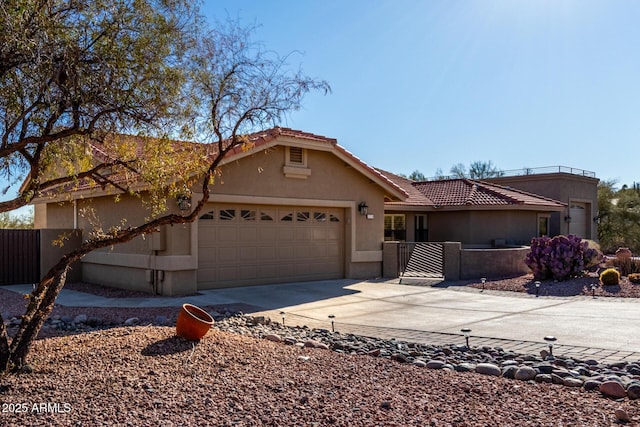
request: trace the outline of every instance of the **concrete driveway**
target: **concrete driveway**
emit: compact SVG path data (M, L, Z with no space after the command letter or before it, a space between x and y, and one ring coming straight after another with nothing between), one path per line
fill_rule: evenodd
M340 331L359 333L386 338L391 337L430 342L443 337L450 341L461 342L460 328L472 328L473 345L488 344L536 352L545 347L543 337L549 335L557 337L557 349L593 357L640 360L640 303L634 299L593 298L580 296L568 297L536 297L530 294L479 290L462 286L443 288L424 286L400 285L397 280L378 281L333 280L200 291L200 295L180 298L145 298L109 299L64 289L58 300L59 305L74 306L130 307L179 306L185 302L203 306L242 303L257 307L251 314L268 316L273 320L281 321L281 312L285 312L287 325L304 325L331 328L329 315L334 315L335 328ZM4 287L18 291L29 292L31 288L20 285Z

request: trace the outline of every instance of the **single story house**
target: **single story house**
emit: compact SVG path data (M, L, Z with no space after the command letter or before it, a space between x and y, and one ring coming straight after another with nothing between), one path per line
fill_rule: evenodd
M92 283L165 295L191 294L203 289L323 279L381 277L383 270L383 240L432 241L456 241L464 244L485 246L526 243L552 226L546 220L567 210L566 202L493 183L463 179L417 183L367 165L331 138L297 130L279 127L249 135L252 146L248 151L237 150L224 158L220 168L221 176L211 188L211 199L196 222L163 227L157 233L87 254L80 264L82 280ZM92 227L89 218L81 213L88 207L95 212L103 228L119 225L125 215L130 224L141 223L148 214L138 198L122 194L116 204L113 195L123 191L106 184L89 188L79 187L67 194L34 199L35 229L79 229L88 234ZM193 199L203 197L194 186ZM179 213L178 201L169 208Z
M188 294L203 289L281 282L345 278L368 278L381 276L384 200L402 200L408 196L402 189L339 145L335 139L286 128L276 128L250 135L254 147L248 151L237 150L222 161L221 176L213 186L210 201L195 223L163 227L158 233L110 248L94 251L83 258L81 264L83 281L168 295ZM34 200L35 228L82 229L87 232L92 228L88 219L80 214L84 208L92 208L99 217L103 228L118 225L125 214L129 223L136 224L148 215L138 198L123 195L118 203L114 203L113 194L119 192L108 185L104 188L80 189L56 198L42 198ZM194 198L202 197L194 187ZM177 203L172 209L179 213Z

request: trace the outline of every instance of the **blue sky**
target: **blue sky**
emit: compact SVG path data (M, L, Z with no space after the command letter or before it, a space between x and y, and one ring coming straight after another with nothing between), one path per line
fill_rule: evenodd
M260 24L254 38L280 54L301 51L290 60L292 64L300 63L307 74L329 81L334 92L329 96L312 95L307 98L303 110L293 113L283 125L336 138L340 144L371 165L406 175L417 169L432 177L439 167L447 174L452 164L491 161L503 170L560 165L593 171L599 179L616 180L621 185L640 181L638 165L640 128L640 1L547 0L526 1L352 0L303 1L299 0L205 0L202 8L211 21L229 16L248 24Z
M612 1L572 0L464 0L204 0L202 7L211 24L231 17L245 24L258 24L253 38L282 55L293 53L289 62L315 78L327 80L334 90L331 95L309 94L302 110L292 113L282 125L336 138L340 144L372 166L407 175L416 169L431 177L439 167L447 174L453 164L488 160L503 170L560 165L593 171L602 180L616 180L619 185L640 182L638 139L640 135L640 2L628 0Z

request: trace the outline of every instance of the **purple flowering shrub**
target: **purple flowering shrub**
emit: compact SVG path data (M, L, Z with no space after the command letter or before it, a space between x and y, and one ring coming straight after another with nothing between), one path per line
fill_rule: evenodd
M531 249L525 258L525 262L532 271L537 280L551 279L564 280L569 278L582 276L587 269L602 262L603 256L595 244L591 245L589 241L570 234L566 236L561 235L550 238L545 236L538 238L533 238L531 242Z

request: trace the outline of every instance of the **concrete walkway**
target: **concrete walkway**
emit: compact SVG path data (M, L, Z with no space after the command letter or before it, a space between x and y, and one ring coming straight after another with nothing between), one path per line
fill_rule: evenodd
M282 321L280 312L285 312L286 325L303 325L331 329L330 315L334 315L334 328L339 331L383 338L392 338L432 344L464 343L460 328L472 328L470 344L497 346L516 351L537 353L546 347L543 337L551 334L558 339L553 353L609 361L640 360L640 301L633 299L594 298L581 296L567 297L538 297L521 293L486 291L465 287L441 287L401 285L396 281L376 281L335 280L200 291L200 295L175 298L106 298L64 289L57 300L58 305L81 307L176 307L186 302L201 306L241 303L259 307L253 314L269 316L272 320ZM25 293L31 291L31 286L15 285L2 288Z

